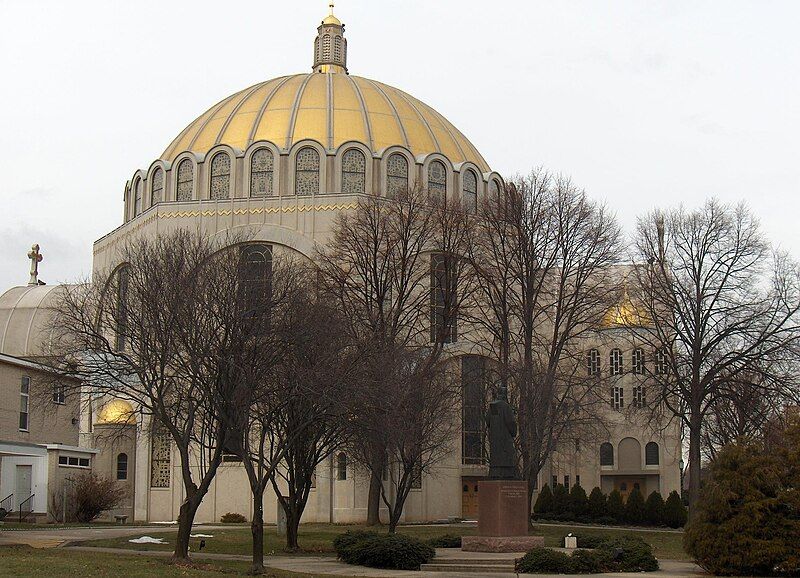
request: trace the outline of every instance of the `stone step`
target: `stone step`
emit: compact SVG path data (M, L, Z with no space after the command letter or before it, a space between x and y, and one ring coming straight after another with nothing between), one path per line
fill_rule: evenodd
M514 565L503 563L491 565L489 564L475 564L470 562L458 564L450 563L437 563L421 564L420 571L441 572L476 573L514 573Z
M493 558L472 558L468 557L456 558L445 558L435 557L433 563L440 565L491 565L514 566L516 559L512 557L505 558L501 557Z

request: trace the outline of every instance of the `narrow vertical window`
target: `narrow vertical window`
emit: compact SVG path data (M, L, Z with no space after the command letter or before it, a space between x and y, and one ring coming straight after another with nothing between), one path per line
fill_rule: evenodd
M227 153L221 152L212 157L211 166L210 199L217 200L228 199L230 196L231 159Z
M564 475L564 485L566 490L569 491L570 487L570 476L568 475Z
M366 172L366 159L364 153L357 149L349 149L344 154L342 158L342 192L349 193L361 193L365 192Z
M473 170L467 170L463 177L463 201L465 209L469 214L477 214L477 177Z
M171 448L171 440L169 434L164 427L154 421L151 431L151 476L150 485L154 488L167 488L170 486Z
M121 453L117 456L116 467L116 480L127 480L128 476L128 457L126 453Z
M605 442L600 445L599 458L600 456L600 466L614 466L614 448L611 443Z
M660 461L659 456L659 445L655 442L648 442L645 447L645 465L659 465Z
M157 168L153 174L151 182L151 206L163 201L164 181L164 173L161 168Z
M20 399L19 422L19 430L24 431L28 431L29 427L29 407L30 385L30 377L26 376L21 377L20 392Z
M642 349L638 348L632 352L632 372L635 374L644 374L644 353Z
M310 194L314 194L320 192L320 155L313 147L304 147L297 154L295 164L295 194L301 195Z
M490 181L490 194L494 197L498 197L500 193L500 188L499 184L497 180L494 179Z
M634 407L641 408L645 407L645 397L643 385L640 384L633 387L633 403Z
M271 300L272 260L272 245L253 243L242 246L240 255L241 263L239 270L240 278L240 288L242 292L242 303L247 317L255 317L266 313Z
M451 343L457 341L457 313L456 309L457 291L456 264L454 259L441 254L431 254L430 304L431 342L444 343Z
M53 386L53 394L52 399L55 404L61 405L65 404L65 386L60 383L55 383Z
M343 481L347 479L347 459L346 454L342 452L338 454L337 459L337 481Z
M612 407L617 410L624 409L624 394L622 386L613 386L612 389Z
M392 197L408 190L408 171L409 169L408 162L405 156L399 153L393 153L389 158L387 162L387 196Z
M265 148L261 148L254 152L251 158L250 187L250 197L258 197L273 196L274 155L271 150Z
M176 200L184 202L192 200L193 196L194 172L194 167L192 161L189 159L183 159L178 166L176 188Z
M600 376L600 357L598 349L590 349L587 355L587 374L590 376Z
M115 319L115 344L117 352L125 349L127 340L128 297L129 277L129 271L127 266L119 269L116 278L117 285L116 290Z
M462 411L462 463L482 465L486 463L485 432L485 425L484 418L486 411L485 368L485 360L481 356L465 355L461 361Z
M138 216L142 212L143 192L143 182L141 179L137 179L135 186L134 207L134 217Z
M428 189L431 196L433 198L440 201L444 201L446 197L447 188L446 184L447 180L447 172L445 166L441 161L435 160L430 163L428 169Z
M666 375L669 369L668 364L667 354L665 349L659 349L655 355L655 366L654 371L656 375Z
M610 354L610 373L612 376L621 375L623 372L623 368L622 355L621 350L617 349L613 349Z

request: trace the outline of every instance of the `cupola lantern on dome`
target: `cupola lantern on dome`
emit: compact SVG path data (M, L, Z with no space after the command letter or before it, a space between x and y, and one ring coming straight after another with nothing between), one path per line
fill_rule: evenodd
M321 23L318 29L317 37L314 42L314 54L313 71L319 73L347 73L347 42L344 36L344 26L341 22L333 13L334 3L329 3L330 13Z

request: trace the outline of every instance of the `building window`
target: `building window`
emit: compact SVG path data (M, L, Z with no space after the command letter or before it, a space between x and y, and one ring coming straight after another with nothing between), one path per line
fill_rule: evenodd
M457 296L455 259L439 254L432 254L431 258L430 303L431 342L449 343L457 341L456 300Z
M557 475L552 475L551 478L551 489L555 489L555 488L558 484L558 479Z
M645 447L645 465L659 465L659 445L655 442L648 442Z
M644 389L643 385L640 384L633 387L633 403L634 407L641 408L645 407L645 402Z
M59 456L59 466L77 467L86 468L90 467L90 458L81 458L73 456Z
M644 353L642 349L638 348L632 352L632 372L639 375L644 374Z
M494 197L498 197L500 193L500 187L498 181L494 179L490 181L490 194Z
M580 487L581 483L580 475L576 475L575 478L575 485Z
M337 481L343 481L347 479L347 459L346 454L342 452L338 454L337 459Z
M587 372L589 376L600 376L600 355L598 349L592 349L588 351L587 360Z
M465 209L469 214L477 214L477 178L473 170L468 170L464 173L463 180L463 200Z
M387 196L392 197L400 193L408 191L408 162L405 156L399 153L393 153L389 158L387 162Z
M269 305L271 298L272 260L272 245L253 243L242 246L241 250L240 281L244 307L247 315L253 317L263 314Z
M366 172L366 159L364 153L357 149L349 149L344 154L342 158L342 192L349 193L361 193L365 192Z
M612 408L619 410L624 407L624 397L623 388L620 386L613 386L612 389Z
M305 147L298 152L296 157L295 172L295 194L301 195L318 193L320 190L320 157L318 151L311 147Z
M151 431L151 476L150 484L152 488L168 488L170 484L171 442L169 434L164 427L155 422Z
M605 442L600 445L600 466L614 466L614 449L612 443Z
M668 372L668 367L667 354L665 349L661 349L656 351L655 358L655 374L660 375L666 375Z
M564 475L564 485L566 490L568 491L570 488L570 476L568 475Z
M610 354L610 374L613 376L622 374L623 370L622 354L619 349L613 349Z
M411 489L416 490L422 489L422 470L420 464L415 464L412 469Z
M30 377L26 376L21 377L20 392L20 399L19 422L19 430L24 431L28 431L29 427L29 408L30 386Z
M52 399L53 403L60 405L65 404L65 393L66 389L64 385L60 383L53 384L53 394Z
M230 194L231 159L228 153L220 152L213 157L211 163L210 199L215 200L229 199Z
M461 358L462 410L462 463L467 464L485 464L486 460L484 416L486 412L485 365L485 358L468 355Z
M134 209L134 217L138 216L142 212L143 192L143 183L141 179L137 179L135 186Z
M117 456L116 467L116 480L127 480L128 474L128 457L126 453L121 453Z
M428 169L428 189L431 196L433 198L440 201L444 201L446 197L446 193L447 189L446 185L447 177L447 172L443 162L437 160L430 162Z
M151 184L151 206L163 201L164 181L164 173L161 168L157 168L153 174Z
M271 150L265 148L261 148L254 152L251 158L250 189L250 197L258 197L273 196L274 155Z
M115 346L117 351L122 351L126 348L127 335L128 299L129 271L128 267L123 267L118 270L117 275L116 309L115 320L116 325L115 330Z
M194 166L190 159L184 159L178 166L177 176L176 197L176 201L191 201L193 197Z

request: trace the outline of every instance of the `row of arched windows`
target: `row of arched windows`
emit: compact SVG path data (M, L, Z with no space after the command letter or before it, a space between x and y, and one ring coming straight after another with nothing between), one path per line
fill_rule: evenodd
M301 195L320 193L321 177L321 160L319 151L313 147L308 146L300 149L295 156L294 194ZM265 147L256 150L250 157L250 175L249 192L251 197L265 197L274 195L276 190L274 179L276 159L272 150ZM342 155L341 170L341 188L344 193L365 193L367 181L367 157L360 149L350 148ZM210 159L209 199L223 200L231 197L232 158L228 152L219 151ZM386 195L391 197L409 189L409 162L405 155L393 152L387 159L386 170ZM176 200L180 202L191 201L194 197L195 168L192 159L185 158L179 162L176 171ZM429 163L427 171L427 184L429 192L439 200L443 200L448 194L448 174L444 161L434 160ZM469 213L476 213L478 204L478 176L473 169L465 169L462 179L462 199ZM165 200L165 181L164 170L159 167L152 172L150 207ZM133 186L133 217L138 216L144 209L144 181L138 177ZM490 194L499 194L500 186L496 179L491 179L489 186Z
M608 442L600 444L599 452L600 466L615 466L614 446ZM650 441L645 447L645 465L650 466L656 466L660 464L659 449L659 445L655 442ZM619 446L622 448L622 441Z

